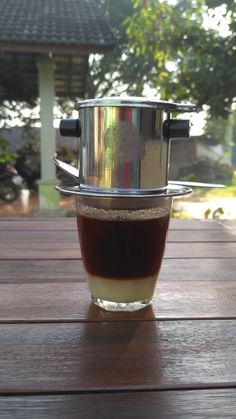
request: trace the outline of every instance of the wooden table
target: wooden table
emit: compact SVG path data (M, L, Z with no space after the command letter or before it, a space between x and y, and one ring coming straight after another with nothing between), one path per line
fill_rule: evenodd
M5 419L14 418L66 418L110 419L123 418L178 418L187 417L236 418L236 222L224 221L194 221L172 220L158 286L152 306L135 313L108 313L91 304L81 261L75 219L0 219L0 417Z

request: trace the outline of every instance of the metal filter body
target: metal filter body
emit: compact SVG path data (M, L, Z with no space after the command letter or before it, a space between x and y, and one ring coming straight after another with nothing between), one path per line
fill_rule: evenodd
M85 190L89 192L112 193L121 194L125 192L144 194L152 193L168 186L168 179L170 144L170 138L189 138L189 121L170 119L171 113L196 110L193 105L180 105L163 101L132 97L128 98L110 97L99 99L92 99L78 102L75 107L79 112L79 120L61 120L60 131L62 135L76 136L80 137L79 144L78 169L80 190Z
M149 108L115 107L106 106L102 107L82 108L79 112L81 124L81 139L79 147L79 182L81 188L89 188L94 187L114 189L146 189L150 190L165 187L168 181L169 140L165 138L162 133L162 126L163 122L168 116L166 112Z

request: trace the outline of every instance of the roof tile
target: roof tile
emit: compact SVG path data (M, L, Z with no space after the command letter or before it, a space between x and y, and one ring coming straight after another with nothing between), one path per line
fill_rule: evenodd
M31 44L58 45L62 44L70 46L81 46L92 45L95 47L103 46L112 47L115 43L115 39L106 17L105 12L100 0L0 0L0 48L4 43Z

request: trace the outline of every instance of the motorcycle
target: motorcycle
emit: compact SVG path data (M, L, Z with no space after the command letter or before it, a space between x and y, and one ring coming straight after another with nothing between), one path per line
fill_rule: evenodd
M37 182L40 178L40 166L38 162L38 153L34 151L30 145L28 147L24 147L17 152L18 156L16 160L15 167L18 173L23 179L26 187L31 191L36 191L37 189Z
M18 199L21 193L23 183L23 179L22 178L14 167L8 164L4 163L0 163L0 199L4 200L6 202L12 202Z

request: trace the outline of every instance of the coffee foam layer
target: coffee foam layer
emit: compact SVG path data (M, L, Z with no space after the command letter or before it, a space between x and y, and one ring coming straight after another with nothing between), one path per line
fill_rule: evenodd
M145 300L151 298L153 295L157 279L156 275L143 278L135 279L107 279L92 275L88 273L87 274L88 287L92 295L100 299L118 303L126 303Z
M110 221L116 220L117 221L125 221L146 220L158 218L166 216L170 214L170 209L165 207L161 207L144 209L106 209L96 208L84 205L79 205L78 210L78 214L91 218Z

